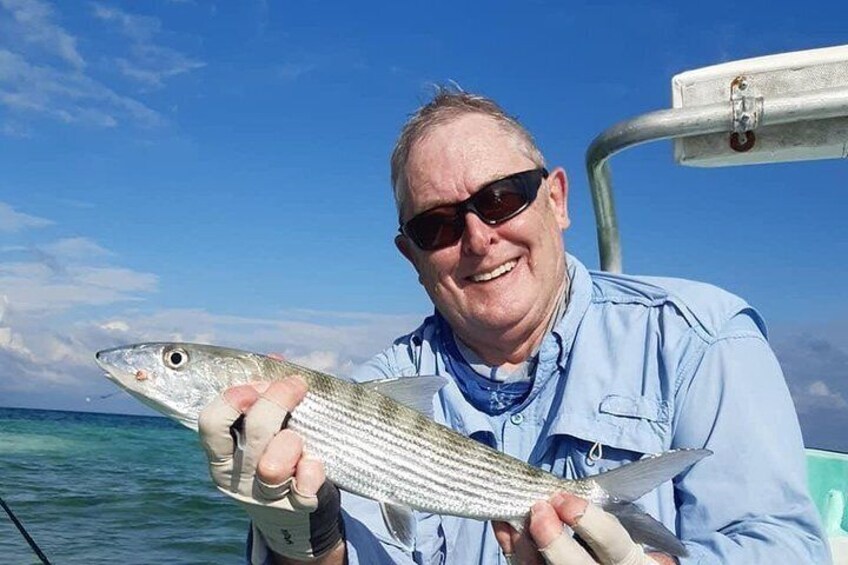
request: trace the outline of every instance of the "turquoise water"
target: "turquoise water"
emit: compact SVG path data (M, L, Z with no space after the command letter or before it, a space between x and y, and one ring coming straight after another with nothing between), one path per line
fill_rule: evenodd
M194 432L161 418L0 408L0 494L47 556L53 563L241 563L248 522L243 512L214 488L206 470L204 455ZM6 514L0 508L0 563L22 564L39 562Z

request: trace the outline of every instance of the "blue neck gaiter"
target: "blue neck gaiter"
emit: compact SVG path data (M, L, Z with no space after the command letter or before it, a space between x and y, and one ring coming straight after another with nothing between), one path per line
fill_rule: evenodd
M455 380L463 395L475 408L489 415L499 415L521 404L532 389L538 360L538 351L520 367L510 377L503 379L495 378L498 368L490 368L493 378L487 378L478 372L461 352L452 330L446 320L436 311L441 347L441 356L446 367ZM571 278L567 272L560 291L558 303L549 322L546 333L551 331L564 317L569 298Z
M511 382L501 382L489 379L479 374L473 369L462 355L456 343L452 330L445 320L437 313L442 356L444 364L454 379L466 399L477 409L490 415L499 415L520 404L531 390L533 382L533 378ZM531 377L535 371L537 355L528 360L526 370Z

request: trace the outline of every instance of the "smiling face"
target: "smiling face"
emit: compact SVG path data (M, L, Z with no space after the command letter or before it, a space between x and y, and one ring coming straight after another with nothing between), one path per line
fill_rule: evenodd
M464 235L455 245L433 251L422 251L404 236L397 236L396 245L417 270L421 282L439 311L448 321L456 334L489 362L499 357L482 350L481 344L488 343L496 350L514 350L515 341L533 340L543 331L556 303L564 276L565 264L561 233L569 224L566 205L567 183L563 169L556 169L542 184L536 200L519 215L499 225L489 226L472 213L466 214ZM538 167L527 155L516 138L492 118L481 114L464 114L446 123L434 126L411 149L406 169L407 191L401 218L405 221L436 205L460 202L468 198L486 183L514 173Z

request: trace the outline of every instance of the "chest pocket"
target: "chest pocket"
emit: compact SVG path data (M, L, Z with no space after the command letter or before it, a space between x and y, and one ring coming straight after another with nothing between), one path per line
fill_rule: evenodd
M670 444L670 410L667 402L648 397L610 394L603 398L599 405L597 418L602 424L602 437L593 438L596 442L616 448L643 453L656 453L666 450Z
M597 412L583 415L569 414L566 429L569 440L560 443L555 449L567 451L567 469L565 474L572 474L578 478L599 473L639 459L644 455L660 453L670 447L670 411L666 402L641 396L612 394L605 396L597 406Z

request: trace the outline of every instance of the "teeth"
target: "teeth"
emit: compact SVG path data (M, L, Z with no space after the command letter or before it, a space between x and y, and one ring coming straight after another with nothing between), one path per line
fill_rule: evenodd
M475 282L482 282L491 280L509 272L517 265L518 260L512 260L487 273L476 274L471 276L471 280Z

